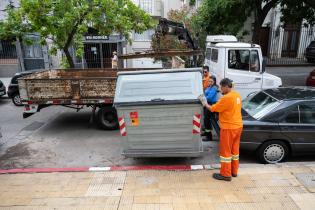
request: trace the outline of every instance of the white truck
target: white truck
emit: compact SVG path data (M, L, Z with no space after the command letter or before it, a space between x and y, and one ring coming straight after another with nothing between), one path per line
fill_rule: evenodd
M207 36L206 42L205 65L209 66L210 72L212 75L216 76L218 82L225 77L233 80L235 89L241 94L242 98L247 97L251 93L259 91L262 89L273 88L281 86L282 84L281 78L267 73L265 71L265 64L260 46L256 44L238 42L236 36L226 35L217 35L213 36Z

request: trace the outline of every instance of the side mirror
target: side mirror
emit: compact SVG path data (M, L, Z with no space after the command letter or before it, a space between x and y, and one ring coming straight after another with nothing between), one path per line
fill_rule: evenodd
M263 59L262 64L262 69L261 73L264 73L265 71L266 65L266 61L267 60Z

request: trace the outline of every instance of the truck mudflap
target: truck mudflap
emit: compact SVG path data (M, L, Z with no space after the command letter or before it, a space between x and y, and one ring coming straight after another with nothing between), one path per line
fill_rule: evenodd
M23 118L26 118L32 115L37 112L38 112L39 105L35 104L24 104Z

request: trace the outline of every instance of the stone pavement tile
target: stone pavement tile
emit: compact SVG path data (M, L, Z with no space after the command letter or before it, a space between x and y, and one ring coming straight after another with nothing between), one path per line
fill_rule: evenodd
M126 176L126 172L122 171L114 171L112 172L95 172L93 177L87 190L85 195L88 196L120 196L122 193L122 191L124 184Z
M40 199L32 199L32 203L31 201L30 205L35 206L61 206L59 207L65 206L69 206L69 207L78 205L80 203L80 199L78 198L42 198Z
M160 197L157 195L153 196L135 196L133 200L133 203L136 204L159 204L160 202Z
M200 209L201 210L214 210L215 208L213 203L199 203Z
M300 186L298 187L290 187L292 186L286 187L288 186L283 187L279 187L275 186L277 187L262 187L250 188L246 188L246 191L250 194L287 194L292 193L290 194L298 193L302 193L306 192L305 188Z
M239 169L239 173L240 177L242 175L259 175L266 174L266 175L274 173L281 173L281 169L278 167L276 167L264 166L262 170L262 167L252 168L241 168Z
M185 204L181 203L176 203L174 204L173 205L173 209L176 210L198 210L200 209L200 205L198 203L194 204L190 204L186 203Z
M291 173L309 173L313 172L311 168L306 166L284 166L282 169L287 171Z
M133 204L132 206L132 210L159 210L160 208L160 204Z
M166 196L163 195L159 196L159 203L164 204L168 204L172 203L172 196Z
M315 205L315 194L311 193L303 193L299 194L289 194L289 195L295 203L300 209L307 210L313 210Z
M119 205L132 205L134 201L134 197L132 196L121 196L119 201Z
M0 210L51 210L55 208L49 207L44 207L28 206L15 206L1 207L0 205Z
M158 196L160 193L159 189L136 189L134 193L134 196Z
M19 205L29 205L27 204L31 203L32 199L31 197L17 197L13 196L10 198L3 198L5 199L0 198L0 206L4 206Z

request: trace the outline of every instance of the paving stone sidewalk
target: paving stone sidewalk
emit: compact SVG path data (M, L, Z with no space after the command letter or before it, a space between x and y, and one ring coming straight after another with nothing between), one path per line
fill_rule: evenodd
M221 209L315 209L315 165L256 165L252 166L242 165L238 177L229 182L218 181L211 178L212 174L218 170L169 171L118 171L96 172L71 172L49 173L15 174L6 174L0 175L0 209L88 209L133 210L154 210Z

